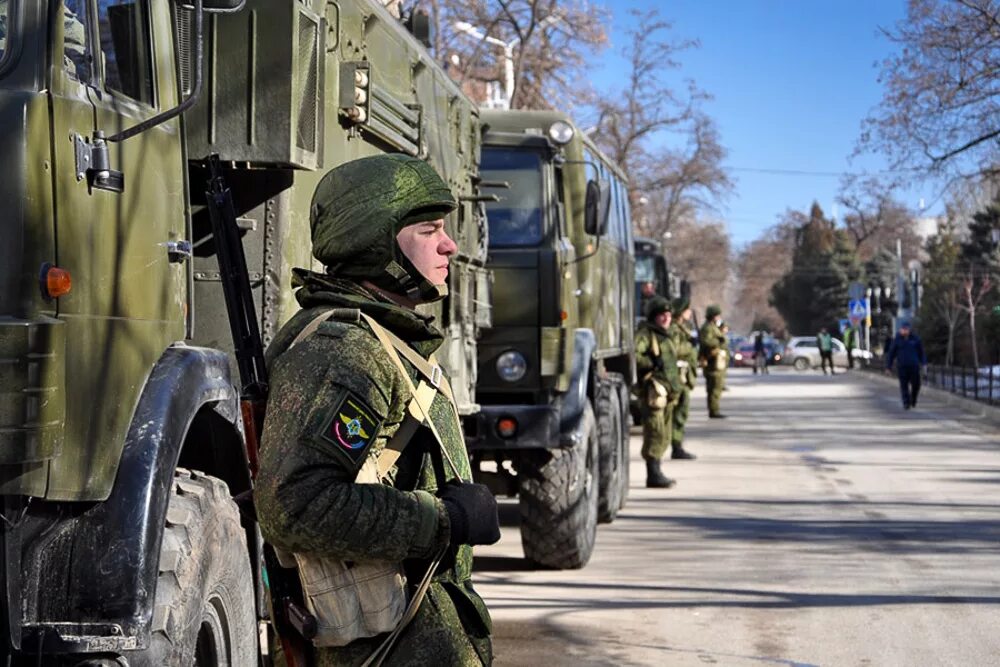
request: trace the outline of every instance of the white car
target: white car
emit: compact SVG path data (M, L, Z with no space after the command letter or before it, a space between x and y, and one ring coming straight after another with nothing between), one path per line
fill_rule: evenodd
M816 336L800 336L791 338L785 348L783 363L792 365L797 370L802 371L821 367L821 359ZM832 338L833 350L833 365L846 368L848 364L846 347L840 339ZM855 349L854 354L856 360L862 359L870 353Z

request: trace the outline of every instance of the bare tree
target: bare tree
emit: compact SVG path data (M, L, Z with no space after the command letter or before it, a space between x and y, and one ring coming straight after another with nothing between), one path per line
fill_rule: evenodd
M979 369L979 364L976 325L976 315L984 298L989 292L992 284L988 273L978 277L975 271L970 268L965 273L962 278L961 290L962 296L960 307L968 316L970 331L974 368Z
M893 185L874 177L863 177L849 175L842 180L837 202L847 210L842 221L862 261L868 261L880 248L895 247L897 239L902 243L904 260L918 258L922 242L915 230L915 217L912 211L893 197Z
M917 169L929 174L965 177L997 174L1000 133L1000 115L998 109L1000 90L1000 3L995 0L909 0L907 17L892 30L884 31L888 38L900 47L900 52L883 62L880 80L884 87L883 100L867 121L859 146L888 154L895 168Z
M733 183L721 164L728 153L720 143L717 130L713 121L703 114L695 114L686 147L679 149L663 149L650 156L647 162L637 165L638 173L632 175L634 182L630 185L633 189L659 196L663 204L656 218L647 218L644 233L655 236L661 236L668 231L677 220L693 219L700 214L716 212L716 203L731 192Z
M592 57L608 42L605 30L607 12L602 6L564 0L425 0L435 31L435 54L457 81L482 90L486 84L498 84L506 79L504 47L490 41L497 40L509 46L513 68L513 92L511 108L550 108L556 102L565 110L592 100L592 90L579 82L587 81L585 70ZM484 37L477 37L457 26L464 22ZM482 95L472 95L475 100L483 102Z
M673 25L660 18L656 10L643 11L630 10L636 27L628 31L628 43L623 54L629 63L629 69L622 86L616 90L606 91L596 103L598 132L595 139L604 151L624 169L630 180L629 193L631 204L635 207L645 186L642 176L656 173L665 177L666 171L654 172L649 167L657 162L650 141L664 131L671 130L692 135L694 150L686 153L698 154L699 150L717 155L716 168L725 154L719 148L715 128L708 118L698 112L698 104L708 96L688 80L685 90L678 92L662 78L668 70L680 68L678 54L699 44L693 40L678 40L669 35Z
M692 220L683 220L676 225L669 238L664 239L668 259L674 270L687 279L692 285L692 303L701 309L714 302L725 305L726 286L731 270L731 252L729 235L723 224L716 222L700 222Z
M736 321L748 328L756 323L767 322L773 333L787 333L787 323L771 302L771 295L774 285L791 269L797 229L797 224L803 224L798 220L805 217L800 212L787 211L783 220L742 249L735 262L737 293L736 303L741 311Z

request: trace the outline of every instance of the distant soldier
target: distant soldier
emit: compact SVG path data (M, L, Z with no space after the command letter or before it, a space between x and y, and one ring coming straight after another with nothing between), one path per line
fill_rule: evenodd
M660 296L655 296L648 303L646 320L639 324L635 338L636 365L641 384L639 392L643 419L643 437L642 456L646 463L647 475L646 486L650 488L671 488L676 481L666 477L661 468L661 460L671 444L672 417L674 408L680 396L681 381L677 365L678 356L675 347L668 334L672 318L669 301Z
M684 433L690 405L690 395L696 384L697 353L692 328L692 312L688 300L681 298L672 300L671 307L673 321L668 330L668 335L673 343L677 353L677 363L681 389L680 397L673 411L671 438L671 459L696 459L695 455L686 450L683 446Z
M725 379L725 374L728 362L727 339L721 328L721 310L719 306L713 304L706 307L705 322L699 331L699 363L702 367L706 383L708 410L710 418L725 418L720 409L720 401Z

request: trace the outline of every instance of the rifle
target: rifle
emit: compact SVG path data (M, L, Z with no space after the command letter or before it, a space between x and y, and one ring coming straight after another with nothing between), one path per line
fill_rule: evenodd
M240 401L248 461L252 476L256 476L259 464L258 454L268 392L268 380L262 339L260 333L244 250L239 232L231 190L226 185L218 155L212 154L207 159L208 178L206 200L241 383ZM297 573L281 566L273 547L265 542L263 550L265 568L264 580L270 594L272 621L281 643L288 667L309 667L311 652L308 641L316 632L316 619L300 604L303 597Z

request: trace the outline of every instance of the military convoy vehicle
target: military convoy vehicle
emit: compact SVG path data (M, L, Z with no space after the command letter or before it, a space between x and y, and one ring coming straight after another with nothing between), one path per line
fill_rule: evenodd
M636 267L635 286L636 320L644 318L646 304L652 296L659 295L669 299L680 297L690 298L690 285L671 270L660 241L646 237L635 237L634 243Z
M489 252L487 265L494 275L494 322L480 339L478 397L482 412L466 420L466 436L477 477L498 493L519 496L523 550L530 560L553 568L583 567L591 555L598 521L611 521L625 502L628 488L627 390L634 377L633 326L634 257L631 224L624 176L564 114L556 112L481 111L485 131L481 165L482 190L496 199L486 204L489 222Z
M266 617L260 534L250 513L239 513L234 497L252 488L249 453L245 449L218 266L205 208L205 157L217 152L233 192L262 330L266 338L296 310L289 285L290 267L310 266L309 205L314 185L326 170L346 160L386 150L424 156L441 172L463 203L446 223L461 249L450 279L451 294L438 313L449 340L445 357L464 413L475 412L475 332L489 321L489 291L482 200L477 190L480 129L476 109L433 61L417 38L419 19L405 27L380 5L365 0L7 0L0 3L0 113L6 174L0 186L7 212L0 220L0 654L4 665L255 665L261 661L257 623Z

